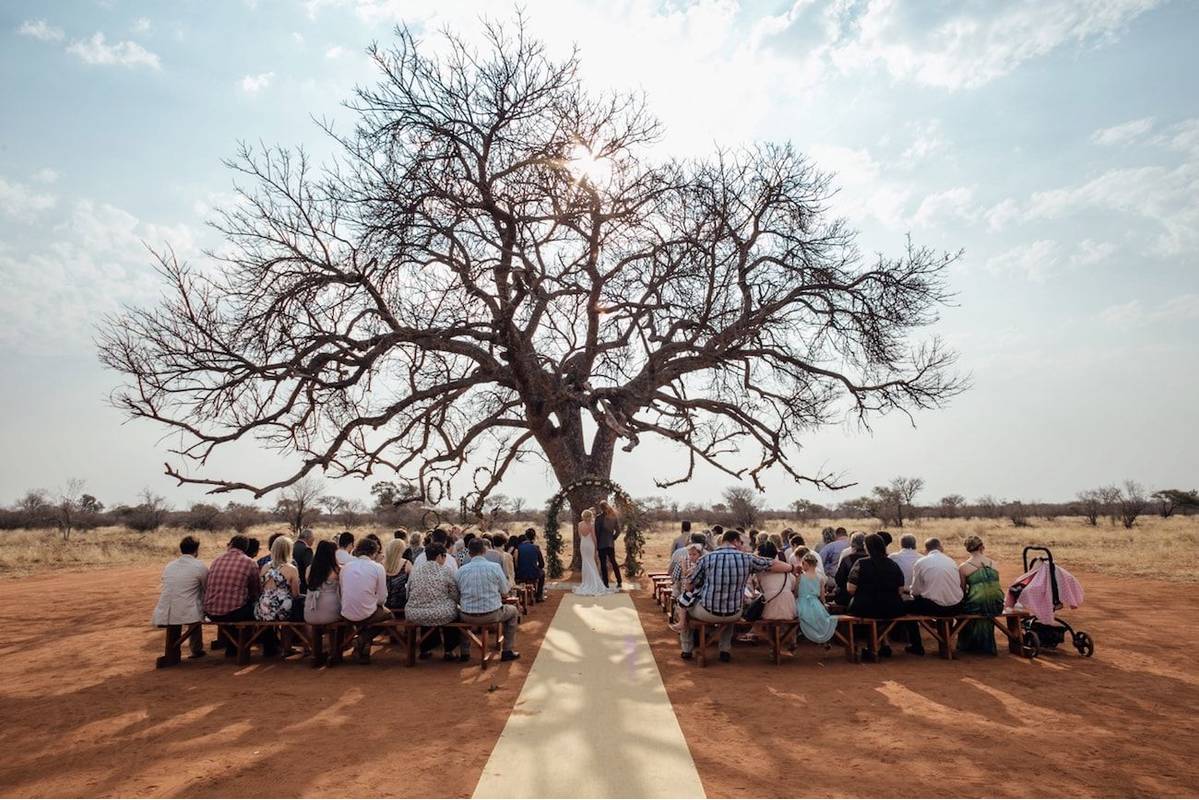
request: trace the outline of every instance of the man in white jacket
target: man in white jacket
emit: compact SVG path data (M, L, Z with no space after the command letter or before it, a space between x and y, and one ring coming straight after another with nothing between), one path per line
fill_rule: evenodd
M197 557L200 542L194 537L186 536L181 541L179 547L181 555L165 567L162 574L160 598L152 616L152 625L167 628L171 636L176 639L181 634L182 626L200 622L204 619L203 606L204 592L208 569ZM205 656L201 626L196 625L189 635L190 657L197 658Z

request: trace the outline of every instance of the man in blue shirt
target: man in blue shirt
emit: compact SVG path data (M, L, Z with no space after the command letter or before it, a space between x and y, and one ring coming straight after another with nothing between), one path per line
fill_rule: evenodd
M849 533L844 527L838 527L836 532L834 541L830 542L819 549L818 553L822 558L825 574L831 576L836 574L842 553L849 545Z
M544 601L545 567L544 557L540 548L535 544L536 534L534 528L528 528L523 536L525 540L518 546L516 556L516 578L518 582L532 582L536 584L536 595L538 602Z
M735 623L742 618L745 587L751 574L762 572L791 572L794 568L785 562L756 556L741 550L742 536L739 531L731 530L723 534L721 547L701 557L691 575L691 588L697 595L697 601L689 611L690 617L701 622L721 623L719 648L721 661L731 661L731 647ZM684 630L680 635L683 659L691 660L694 644L690 630Z
M520 656L513 649L518 621L518 613L515 607L503 602L510 588L502 567L485 558L486 546L481 538L475 538L469 543L468 550L470 560L460 567L456 575L459 591L459 601L462 621L475 625L487 625L503 623L504 642L501 661L511 661Z

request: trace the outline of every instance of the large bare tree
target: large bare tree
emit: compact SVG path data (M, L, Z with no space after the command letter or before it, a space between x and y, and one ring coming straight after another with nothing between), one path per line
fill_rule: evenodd
M104 324L99 345L102 361L128 377L114 400L131 415L164 424L183 434L167 472L182 482L263 496L319 470L332 477L398 472L426 500L466 497L477 511L514 462L537 453L564 486L585 475L610 476L616 447L631 451L647 436L660 436L682 448L678 465L653 464L661 488L687 481L701 462L762 489L761 476L772 467L822 488L840 487L839 475L800 471L794 460L804 433L835 420L938 406L964 386L952 370L954 355L935 339L913 344L912 332L933 322L947 296L943 270L956 256L906 244L896 257L864 256L847 224L829 215L830 179L789 146L766 144L687 161L651 156L660 127L636 95L590 93L579 83L577 56L554 61L519 21L488 28L488 43L477 51L450 33L434 54L402 28L391 47L369 49L381 79L352 97L356 126L345 133L323 123L340 155L319 169L302 152L243 146L233 161L241 196L214 220L227 243L200 269L181 262L168 250L157 254L169 298L156 308L127 310ZM263 484L207 473L201 468L215 449L248 438L300 458L297 469ZM580 491L569 498L575 514L597 498Z

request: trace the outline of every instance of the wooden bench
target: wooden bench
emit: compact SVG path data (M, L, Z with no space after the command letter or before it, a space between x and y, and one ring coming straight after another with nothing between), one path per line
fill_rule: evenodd
M1010 653L1017 655L1027 655L1023 642L1021 620L1028 616L1027 612L1012 611L993 616L966 614L943 616L908 615L890 619L873 619L843 615L838 618L838 640L845 646L847 659L852 662L860 661L854 629L862 626L867 629L867 636L860 643L864 645L869 643L869 649L877 656L881 643L899 623L913 623L932 636L937 643L940 657L951 660L956 657L955 648L958 636L967 623L977 620L986 620L1007 637Z
M418 647L440 627L461 629L472 644L476 645L481 650L481 669L485 671L494 657L493 650L502 651L505 640L503 632L503 623L491 623L483 625L461 622L456 622L441 626L419 626L408 623L411 630L408 640L407 667L416 665ZM489 643L489 631L494 635Z

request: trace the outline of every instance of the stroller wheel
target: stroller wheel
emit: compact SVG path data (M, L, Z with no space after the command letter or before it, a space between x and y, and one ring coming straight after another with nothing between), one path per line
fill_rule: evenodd
M1040 639L1036 632L1029 630L1024 630L1022 637L1022 655L1031 660L1036 658L1040 651L1041 647Z
M1091 657L1094 652L1094 643L1091 637L1087 633L1079 631L1073 634L1073 644L1080 654L1086 657Z

